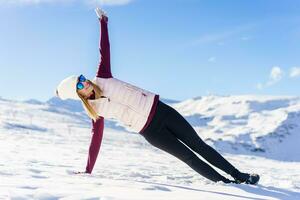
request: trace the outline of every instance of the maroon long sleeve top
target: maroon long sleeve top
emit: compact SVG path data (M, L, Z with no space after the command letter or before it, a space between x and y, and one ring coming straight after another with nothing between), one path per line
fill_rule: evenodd
M100 53L100 60L96 77L107 78L112 78L111 68L110 63L110 48L108 32L107 24L109 19L105 16L102 16L100 23L101 28L100 33L99 49ZM87 162L86 167L86 173L92 173L92 171L96 162L97 158L100 148L103 136L104 126L104 117L100 117L94 122L92 119L92 136L89 148L89 153ZM159 95L155 95L154 103L153 104L149 115L146 123L142 130L138 133L142 134L146 127L148 126L154 115L157 104L158 103ZM95 98L94 93L91 98Z

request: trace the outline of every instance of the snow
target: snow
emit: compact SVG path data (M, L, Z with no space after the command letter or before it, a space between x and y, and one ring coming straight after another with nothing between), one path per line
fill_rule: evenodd
M274 199L300 199L300 156L299 152L300 98L287 96L263 96L246 95L242 96L204 96L180 102L164 100L181 113L191 123L202 139L215 148L235 166L243 172L254 172L261 175L261 180L257 186L216 183L211 182L195 172L180 160L152 146L139 134L129 132L114 121L106 120L103 140L98 158L92 174L73 174L78 171L84 171L91 134L91 122L80 107L80 102L61 102L56 99L52 99L45 103L34 100L22 102L0 98L0 199L40 199L47 200L62 199L66 200L75 199L101 200L130 199L162 199L167 200L172 199L249 199L253 200ZM231 177L220 170L216 168L223 176ZM72 111L72 105L77 109Z

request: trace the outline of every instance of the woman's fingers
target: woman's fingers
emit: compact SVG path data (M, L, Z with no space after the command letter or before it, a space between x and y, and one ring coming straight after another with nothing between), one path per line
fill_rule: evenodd
M99 19L103 18L102 17L102 15L105 16L107 16L105 11L97 7L95 10L96 13Z
M74 174L85 174L87 172L74 172Z

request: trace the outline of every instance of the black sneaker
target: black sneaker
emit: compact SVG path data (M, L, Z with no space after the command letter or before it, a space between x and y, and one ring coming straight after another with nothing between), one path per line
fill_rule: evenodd
M250 174L249 178L246 180L246 184L250 184L255 185L259 182L260 176L257 174Z
M237 183L243 183L255 185L257 184L260 178L261 177L257 174L252 174L244 173L240 172L238 176L234 178Z

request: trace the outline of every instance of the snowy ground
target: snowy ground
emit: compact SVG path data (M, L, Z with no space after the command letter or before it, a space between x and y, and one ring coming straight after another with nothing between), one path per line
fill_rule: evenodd
M32 104L0 99L0 199L13 199L17 200L26 199L99 199L103 200L122 199L162 199L167 200L172 199L251 199L255 200L270 199L289 199L293 200L300 199L300 163L298 159L299 148L293 145L295 151L289 151L291 162L283 156L287 155L274 156L275 149L265 156L260 153L237 153L246 151L241 149L228 151L228 141L213 143L228 160L242 171L260 173L261 181L257 186L213 183L199 175L178 159L150 145L142 136L114 128L106 127L100 152L92 175L84 174L73 174L74 171L84 171L90 139L90 123L86 118L82 118L76 113L71 114L67 112L50 112L49 106L42 104ZM269 111L279 112L284 106L270 107ZM233 124L219 123L215 126L229 127ZM267 142L263 142L259 147L268 150ZM300 141L299 135L295 136L290 132L289 136ZM206 135L199 133L200 137L207 139ZM205 128L195 125L196 130ZM236 125L233 130L237 129L241 125ZM293 108L298 105L291 103ZM222 112L228 115L229 111ZM295 117L292 122L296 124ZM215 135L221 134L215 131ZM216 140L213 138L207 142ZM219 170L219 172L226 176L223 172ZM178 108L183 105L177 104Z

